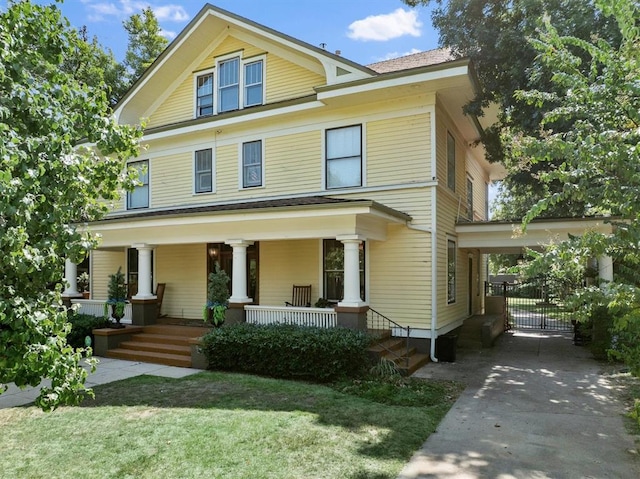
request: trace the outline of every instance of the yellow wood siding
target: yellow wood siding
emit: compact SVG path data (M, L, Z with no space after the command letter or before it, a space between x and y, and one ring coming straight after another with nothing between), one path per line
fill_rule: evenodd
M193 152L186 152L174 155L151 158L149 170L150 174L150 190L151 198L150 205L154 208L160 208L170 206L176 206L189 203L195 203L204 198L197 198L193 193Z
M119 267L122 267L122 272L126 274L126 260L124 248L122 251L116 251L96 250L91 252L91 270L90 274L91 282L91 298L98 300L106 300L108 297L108 292L109 275L116 273Z
M303 285L312 284L311 299L312 304L316 302L320 294L319 279L321 274L320 267L320 240L292 240L260 242L260 304L283 306L285 301L291 301L292 285L297 284Z
M202 318L202 309L206 301L206 281L207 267L206 244L192 244L188 245L162 245L157 247L155 251L155 262L156 268L155 281L166 283L166 287L163 301L162 312L170 317L177 318L198 319Z
M485 213L486 213L487 184L489 180L488 175L474 158L468 158L466 162L466 167L468 175L473 181L473 197L474 221L487 220Z
M265 82L266 94L265 103L271 103L314 94L314 87L327 84L323 76L299 66L292 62L273 54L268 54L265 50L229 35L218 46L212 45L208 47L211 51L206 57L196 68L194 72L187 72L182 75L186 76L179 85L149 117L147 127L148 128L184 121L194 118L195 110L195 82L194 78L198 73L214 68L217 58L228 54L239 53L243 59L266 54L266 63Z
M429 233L408 230L402 226L389 227L389 236L387 242L369 241L369 294L371 307L398 323L413 327L426 329L430 327L431 307L431 238Z
M318 190L321 186L321 177L323 161L321 147L321 134L318 130L266 139L265 156L265 167L266 171L265 178L268 192L276 194L293 193L301 193Z
M266 93L266 103L272 103L304 96L315 94L314 87L321 86L326 84L324 77L304 68L298 66L293 63L275 55L270 54L267 58Z
M430 166L430 129L429 114L424 114L370 122L366 124L366 146L367 186L378 186L384 184L418 182L431 180Z

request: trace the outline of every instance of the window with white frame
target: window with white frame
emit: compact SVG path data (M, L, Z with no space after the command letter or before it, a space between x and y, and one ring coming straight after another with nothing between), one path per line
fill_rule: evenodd
M213 114L213 73L205 73L207 74L198 75L196 79L196 117L208 116Z
M244 106L246 107L260 105L263 103L263 60L257 60L244 64Z
M205 149L201 150L195 151L194 158L194 190L196 194L205 193L209 193L213 192L213 168L212 149Z
M362 125L354 125L352 126L330 129L326 130L325 146L326 150L325 160L326 162L326 189L335 188L355 187L362 186Z
M149 164L149 160L141 160L143 161L132 162L128 164L129 167L137 170L139 184L131 191L127 193L127 209L149 208L149 173L148 168Z
M245 188L257 187L262 186L262 141L260 140L243 143L242 148L242 187Z
M447 131L447 184L449 188L453 191L455 191L456 181L456 144L455 139L451 133Z
M218 62L218 113L222 112L231 111L239 109L240 85L240 59L236 57Z
M455 303L456 299L456 261L457 249L455 240L449 239L447 241L447 302L450 304Z

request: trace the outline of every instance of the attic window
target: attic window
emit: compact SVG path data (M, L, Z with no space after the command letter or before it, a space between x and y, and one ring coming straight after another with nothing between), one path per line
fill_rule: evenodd
M336 76L349 75L351 72L340 67L336 67Z
M208 73L197 76L196 83L196 116L198 117L212 115L213 113L213 73Z

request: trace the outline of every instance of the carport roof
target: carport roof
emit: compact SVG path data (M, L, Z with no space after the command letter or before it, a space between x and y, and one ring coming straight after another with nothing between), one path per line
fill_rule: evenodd
M611 234L613 230L612 217L589 217L587 218L567 218L539 219L531 221L523 232L522 222L505 221L471 222L457 223L455 227L458 247L478 250L482 253L504 253L519 254L526 248L537 250L550 243L568 239L569 235L576 236L581 235L588 231L595 231L606 234Z

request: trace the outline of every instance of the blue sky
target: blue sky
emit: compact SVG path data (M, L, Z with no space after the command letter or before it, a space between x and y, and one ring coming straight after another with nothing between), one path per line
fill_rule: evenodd
M421 7L411 8L399 0L211 0L212 4L314 45L326 44L326 49L332 52L339 50L345 58L362 64L366 64L438 47L438 37L432 25L430 8ZM149 5L154 11L167 39L173 39L207 2L200 0L172 1L156 0L147 1L129 0L66 0L59 6L73 26L79 28L85 24L91 36L95 35L103 46L111 49L119 61L123 59L128 37L122 26L122 21ZM51 1L38 0L37 3L47 4Z

